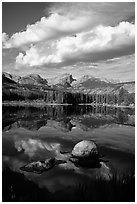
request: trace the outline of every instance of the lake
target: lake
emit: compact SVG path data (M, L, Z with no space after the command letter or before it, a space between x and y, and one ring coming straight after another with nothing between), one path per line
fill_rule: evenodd
M135 166L135 110L128 108L118 108L102 106L78 105L80 106L51 106L49 105L41 108L35 107L3 106L2 113L2 127L3 131L2 140L2 152L3 158L2 162L3 174L3 201L29 201L33 196L33 201L84 201L80 196L87 189L83 186L88 186L91 181L97 179L103 178L107 182L111 176L115 174L120 175L126 175L134 172ZM77 166L73 163L69 161L66 163L57 165L53 168L40 174L23 171L19 168L33 161L42 161L51 157L63 158L67 157L63 152L71 152L75 145L82 140L91 140L95 142L98 148L99 153L105 157L100 168L88 168ZM88 195L89 201L96 200L93 199Z

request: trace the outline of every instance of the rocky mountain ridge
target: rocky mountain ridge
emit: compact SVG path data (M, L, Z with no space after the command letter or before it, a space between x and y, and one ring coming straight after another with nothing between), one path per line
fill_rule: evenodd
M113 82L105 81L101 80L101 79L90 76L85 76L78 80L76 80L69 74L67 74L49 81L43 78L39 75L32 74L22 77L17 76L13 76L7 73L3 73L2 78L2 100L6 102L10 102L17 101L20 103L22 101L26 102L30 104L30 102L42 103L67 104L71 104L75 105L80 104L96 103L103 104L111 104L129 106L129 105L134 106L135 102L135 82L111 83Z
M89 75L85 75L78 79L79 80L74 79L72 75L67 73L59 76L48 79L43 78L39 75L35 74L30 74L26 76L21 77L16 75L12 75L8 73L4 72L2 73L3 79L3 84L6 83L25 85L35 85L39 87L40 86L50 88L65 90L72 92L82 92L88 94L101 93L109 93L113 92L117 93L119 90L122 87L130 93L135 93L135 82L125 82L117 83L111 82L108 80L103 80L99 78L94 77Z
M4 72L2 74L3 78L5 77L17 83L22 84L27 84L40 85L38 84L47 85L48 83L48 81L40 76L40 75L35 74L31 74L21 77L16 75L12 75L8 73Z
M47 79L48 80L48 84L51 85L68 85L66 86L70 87L72 83L73 82L77 80L73 78L72 74L66 73L64 74L63 74L59 76Z

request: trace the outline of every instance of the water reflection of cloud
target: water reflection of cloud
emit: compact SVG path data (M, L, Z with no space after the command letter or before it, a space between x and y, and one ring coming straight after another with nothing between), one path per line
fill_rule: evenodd
M23 152L29 156L29 157L33 157L37 151L41 149L41 150L45 150L45 152L46 154L46 151L58 153L57 152L61 151L60 150L60 144L58 143L54 143L42 142L44 141L29 138L29 139L16 140L15 143L15 148L16 148L18 152L25 151Z
M18 173L20 166L24 165L24 161L18 158L16 158L8 156L3 156L2 161L3 159L3 170L4 170L6 166L7 168L7 166L14 171L17 171Z

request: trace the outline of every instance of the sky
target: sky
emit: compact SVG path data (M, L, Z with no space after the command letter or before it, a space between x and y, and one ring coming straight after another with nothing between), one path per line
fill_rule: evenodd
M49 78L61 75L67 73L71 73L75 78L79 78L84 75L90 75L96 77L122 81L131 81L135 80L135 6L134 2L51 2L2 2L2 70L9 73L24 76L32 73L40 75L45 78Z

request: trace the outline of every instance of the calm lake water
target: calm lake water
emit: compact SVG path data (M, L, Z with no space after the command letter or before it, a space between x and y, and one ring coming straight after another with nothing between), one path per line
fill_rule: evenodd
M3 158L3 183L8 183L11 178L15 181L18 194L18 201L29 201L29 195L26 196L26 190L29 194L33 190L39 192L39 196L42 196L41 192L45 192L46 197L50 202L52 196L58 200L58 196L64 196L64 201L71 201L71 196L74 192L72 189L77 187L84 183L88 183L90 179L100 178L109 179L109 176L115 173L122 174L127 174L135 170L135 113L134 109L123 109L119 108L83 106L47 106L42 108L30 107L13 107L3 106L3 124L2 122L3 130L2 148ZM19 168L32 161L44 160L50 157L55 157L59 158L66 157L59 152L71 152L75 144L82 140L91 140L96 143L100 154L104 155L103 159L107 162L103 162L101 168L84 168L75 166L73 163L69 162L55 166L54 168L41 174L37 174L29 172L21 171ZM6 192L8 196L13 193L12 185L7 193L6 188L3 184L3 192L5 197ZM15 198L14 192L12 197Z

